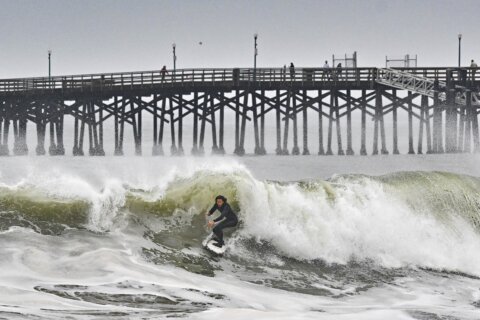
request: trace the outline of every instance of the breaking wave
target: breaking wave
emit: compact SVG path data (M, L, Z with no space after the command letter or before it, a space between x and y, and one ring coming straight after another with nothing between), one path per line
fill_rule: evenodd
M230 251L232 255L245 253L251 245L268 245L280 256L306 261L323 261L327 263L344 264L354 261L369 261L384 267L414 266L463 272L480 275L480 178L441 172L403 172L376 177L361 175L339 175L325 181L305 181L284 183L256 180L243 166L227 170L198 169L183 175L175 174L166 175L155 184L134 185L124 181L112 179L105 182L100 190L78 177L61 175L42 183L25 180L14 185L0 184L0 230L7 230L13 226L28 227L40 233L58 235L67 229L78 228L98 232L105 232L125 228L133 222L147 227L151 232L153 241L161 241L163 232L185 243L193 243L205 233L203 213L209 208L215 195L224 194L239 213L241 225L231 236ZM184 232L185 228L199 232Z

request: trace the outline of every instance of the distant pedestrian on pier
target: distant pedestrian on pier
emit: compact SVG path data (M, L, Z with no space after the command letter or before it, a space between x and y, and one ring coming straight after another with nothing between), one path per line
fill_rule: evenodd
M325 63L323 67L323 71L322 80L326 77L327 79L331 77L330 76L331 72L330 67L327 60L326 62L325 60Z
M451 83L454 83L455 79L452 71L450 74L450 77L448 81Z
M164 65L161 70L162 82L164 81L165 77L166 73L167 75L168 73L166 66Z
M286 81L286 68L287 70L286 65L283 66L283 70L282 73L283 71L282 77L283 81Z
M470 68L472 68L471 73L472 71L472 81L475 81L476 68L477 70L478 66L472 58Z
M337 80L340 80L342 71L342 65L343 64L339 63L336 68L336 72Z
M289 71L290 69L290 76L292 80L294 79L295 75L295 67L292 61L290 64Z

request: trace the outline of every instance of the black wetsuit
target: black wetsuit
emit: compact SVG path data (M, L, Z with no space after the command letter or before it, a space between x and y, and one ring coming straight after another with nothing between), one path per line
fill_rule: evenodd
M217 222L223 219L225 219L222 221L213 228L213 232L216 236L220 245L224 245L223 236L223 229L233 227L238 224L238 219L236 215L233 211L228 203L224 203L220 208L215 204L209 211L209 215L213 214L217 208L221 212L220 216L212 221Z

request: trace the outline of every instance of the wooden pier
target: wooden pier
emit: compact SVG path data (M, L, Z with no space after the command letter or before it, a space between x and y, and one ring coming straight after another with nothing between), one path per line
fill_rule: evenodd
M89 155L104 156L104 129L107 124L113 127L114 155L123 155L125 133L132 132L136 155L143 153L143 121L149 119L153 124L153 145L149 146L153 155L205 154L205 130L211 130L212 154L225 154L225 116L233 112L235 144L232 148L237 155L243 155L249 147L258 156L272 151L279 155L297 154L310 155L308 126L318 126L318 155L340 155L367 154L367 143L371 143L373 154L398 154L398 135L408 135L408 153L480 152L478 117L480 106L475 99L480 83L475 77L475 70L468 68L401 68L397 70L433 81L429 91L409 90L390 86L379 82L380 68L350 68L325 70L321 68L262 68L252 69L235 68L231 69L194 69L117 73L0 80L0 155L25 155L32 151L39 155L65 155L64 134L73 134L73 146L68 147L75 156ZM274 114L276 146L265 146L266 115ZM34 151L27 146L27 130L30 126L35 128L37 142ZM408 114L408 132L398 132L399 111ZM184 130L192 130L191 150L185 150ZM253 130L254 146L246 146L246 130ZM358 115L360 132L352 130L352 115ZM417 147L414 146L413 125L418 125ZM73 117L73 127L64 127L65 117ZM360 135L360 146L353 146L352 135ZM386 137L385 125L392 125L392 137ZM367 125L373 125L373 137L367 137ZM392 139L392 150L387 150L387 139ZM346 126L346 139L342 135L342 126ZM163 139L168 129L170 141ZM462 104L457 97L463 95ZM293 136L293 146L288 145ZM367 116L373 120L367 122Z

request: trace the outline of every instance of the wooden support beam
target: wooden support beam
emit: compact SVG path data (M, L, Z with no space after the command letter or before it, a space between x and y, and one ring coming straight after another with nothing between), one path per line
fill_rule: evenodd
M219 143L218 154L225 154L224 143L224 114L225 106L222 104L219 110L219 118L220 116L219 123ZM221 102L224 102L225 99L223 91L220 95Z
M0 156L4 156L8 155L8 151L5 155L5 152L3 144L3 128L4 120L0 115ZM0 102L0 108L2 104Z
M84 155L83 147L84 143L85 130L85 126L87 121L88 113L88 108L87 103L85 100L83 103L83 107L82 112L83 112L81 120L80 130L79 147L79 155Z
M235 143L234 154L238 154L239 150L240 140L240 91L236 89L235 94Z
M127 113L131 115L130 116L132 123L132 130L134 141L134 146L135 154L138 155L142 155L138 153L137 154L138 148L138 134L137 117L136 119L137 113L133 111L135 107L133 98L132 100L131 98L130 107L130 112Z
M266 114L265 107L266 96L265 95L265 90L262 90L261 93L262 98L260 104L261 102L260 119L260 152L261 156L266 154L265 143L265 118Z
M103 149L103 143L99 142L104 139L102 138L104 137L100 138L100 125L103 123L100 119L97 123L96 117L97 119L97 112L98 114L98 118L102 119L101 118L101 112L100 114L101 107L98 108L98 111L96 111L97 107L95 101L91 101L92 120L91 118L93 131L94 145L94 155L97 156L104 156L105 154L104 150Z
M117 155L123 155L123 148L124 136L126 117L125 115L126 111L126 105L127 104L123 103L120 109L120 126L119 139L118 150Z
M177 155L177 150L175 134L174 112L174 110L173 99L171 95L169 98L169 111L170 119L171 139L171 148L170 146L171 155Z
M374 155L378 155L379 153L378 148L379 120L379 114L381 107L381 98L380 89L376 89L375 111L374 124L373 150L372 153Z
M57 155L65 155L64 138L64 110L61 110L56 124L57 140ZM102 147L103 145L103 123L102 125Z
M276 150L275 148L276 155L280 155L282 154L281 133L281 108L280 101L281 99L280 90L276 90L276 102L277 100L276 109L276 114L275 112L276 118Z
M257 99L256 95L252 94L252 110L253 116L252 114L253 122L253 134L255 142L254 154L258 155L261 154L260 149L260 140L258 132L258 108Z
M12 121L13 127L13 135L14 141L13 150L13 154L17 156L16 151L18 147L19 141L19 129L18 120L14 118Z
M457 125L457 107L455 101L456 92L455 91L455 83L452 81L453 77L452 70L447 70L447 77L446 104L445 139L445 148L447 153L453 153L457 152L457 140L458 136Z
M464 152L464 145L465 129L466 113L465 115L466 110L464 106L460 105L458 107L459 122L458 120L458 135L457 148L457 152Z
M194 110L193 115L193 144L191 152L192 155L198 155L198 114L199 116L198 92L195 92L193 101L194 107L193 105Z
M433 134L434 142L434 153L444 153L443 125L443 114L442 116L443 111L443 107L440 102L438 88L438 79L435 82L435 88L433 105L434 111L434 136Z
M303 128L303 148L302 155L308 155L310 154L308 146L308 120L307 109L308 108L304 107L302 112ZM303 89L303 100L302 102L304 106L306 105L307 101L307 91Z
M17 115L16 119L14 121L14 130L15 134L14 135L15 140L14 141L14 147L13 151L14 155L20 156L28 154L28 149L26 141L27 121L27 116L25 108L24 110L24 105L16 104L13 108L17 109L23 108Z
M49 126L50 130L49 129L50 136L50 140L49 138L50 143L49 150L49 155L56 155L57 145L56 147L55 138L55 125L54 120L50 120Z
M245 141L245 136L246 124L248 108L248 99L249 95L248 91L244 93L244 99L242 117L241 125L240 138L240 142L237 154L241 156L245 154L245 149L244 145Z
M422 106L420 114L419 128L418 145L417 150L417 154L422 154L423 152L422 147L423 149L423 133L425 118L425 99L427 98L426 96L422 96L421 99L421 106Z
M212 153L217 155L219 150L217 142L217 137L216 120L215 113L214 96L210 94L210 112L209 110L210 115L212 134Z
M178 111L178 144L177 155L182 156L184 155L183 140L183 122L184 114L183 116L184 106L184 101L182 98L182 94L179 94Z
M164 155L163 146L163 141L164 129L166 121L166 97L163 96L161 100L160 100L156 103L158 107L158 102L161 102L161 113L162 117L159 118L160 124L160 126L158 134L158 143L155 152L158 155Z
M97 156L98 154L99 144L97 126L96 122L96 118L95 105L93 101L92 100L89 104L90 109L89 116L90 114L89 120L89 124L90 132L89 141L92 140L89 143L90 147L89 152L90 155Z
M257 99L256 95L252 94L252 106L254 130L254 144L255 142L254 153L255 155L259 155L261 154L260 145L259 135L258 120L258 112L257 107L258 109Z
M152 117L153 123L153 138L152 155L155 156L159 155L158 148L158 119L156 115L158 114L158 106L156 102L153 106L153 110L154 116ZM158 95L154 94L154 100L157 100L157 96Z
M472 115L472 120L471 118L472 124L473 146L473 151L476 153L480 152L480 142L479 133L478 116L477 107L475 107L471 106L470 109L474 109L471 111ZM466 100L470 101L470 105L471 103L471 99Z
M339 112L340 112L339 107L337 91L335 90L334 98L335 106L336 127L337 139L338 155L345 155L342 145L341 126Z
M140 109L137 113L137 127L136 134L135 153L137 155L142 155L142 132L143 126L142 121L143 123L142 114L142 110L141 106L138 106L136 107ZM133 115L133 118L135 118L135 115Z
M386 141L385 126L384 122L383 103L383 90L380 90L380 97L379 114L381 140L382 145L381 152L383 155L387 155L389 153L386 147Z
M27 119L24 114L20 115L22 116L18 121L18 133L14 149L14 154L19 156L28 154L28 148L26 139L27 135Z
M284 122L285 120L284 128L283 147L282 155L288 155L289 153L288 146L289 120L291 95L291 91L288 91L287 101L285 111L285 117Z
M415 154L413 144L413 119L412 100L412 92L408 90L408 98L409 96L408 103L408 133L409 149L408 154Z
M75 157L76 156L80 155L79 140L79 117L75 117L74 120L74 143L72 153ZM38 123L37 126L38 128Z
M44 109L39 107L36 111L37 123L36 121L37 140L36 155L44 155L46 154L45 147L45 126L46 128L44 117Z
M352 122L351 124L352 116L352 112L351 105L352 107L351 98L351 91L347 90L346 94L347 104L347 149L346 154L349 155L354 155L354 152L352 146Z
M298 113L297 108L296 91L293 91L292 108L293 113L292 117L293 123L293 142L292 155L299 155L300 153L299 147L298 144L298 130L297 115Z
M323 142L323 112L322 110L323 104L321 99L319 102L318 100L318 124L319 132L318 130L319 138L319 149L318 153L319 155L323 155L325 154ZM320 90L318 90L318 97L322 97L322 91Z
M393 154L398 154L400 153L398 147L398 117L397 113L398 105L397 94L397 90L393 88L392 93L392 101L393 105L392 108L392 112L393 124L392 122L393 128Z
M204 143L205 131L206 119L208 112L207 113L208 103L208 97L206 94L203 99L202 108L201 124L200 135L199 149L198 151L199 155L203 155L204 153Z
M445 135L445 148L447 153L453 153L457 152L457 139L458 135L457 128L457 108L455 104L455 90L450 88L447 92L446 108Z
M334 94L332 90L330 92L330 96L329 115L328 129L327 146L327 150L326 155L333 155L332 146L332 130L334 115L335 107L334 109L335 99Z
M3 139L3 143L1 144L0 151L0 156L7 156L9 155L8 140L9 131L10 121L6 116L4 116L3 123L3 134L2 132Z
M119 115L118 96L115 96L114 99L114 107L113 105L114 111L114 155L120 155L119 150ZM156 118L154 118L155 122Z
M427 154L429 154L433 153L432 145L431 128L430 120L431 116L430 115L429 99L430 98L426 97L425 102L425 123L426 129L427 149Z
M466 98L466 105L465 109L466 113L465 120L465 137L463 147L463 151L469 153L471 153L471 138L472 128L473 110L471 101L472 97L472 93L469 89L465 92Z

